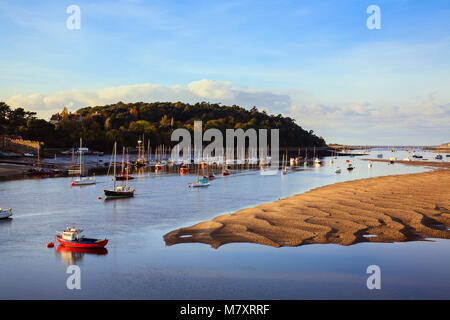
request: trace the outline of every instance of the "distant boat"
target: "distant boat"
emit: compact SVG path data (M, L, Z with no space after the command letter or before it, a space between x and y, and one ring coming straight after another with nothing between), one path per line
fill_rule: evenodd
M59 244L67 247L82 248L88 248L92 249L99 248L104 248L109 241L106 239L98 239L86 238L81 234L84 230L67 227L63 232L57 233L56 238Z
M180 174L183 174L181 175L189 173L189 168L186 164L182 164L180 168Z
M318 166L322 165L322 161L320 160L318 160L320 159L316 157L314 160L314 165Z
M120 186L116 186L116 162L117 144L115 141L114 148L114 158L113 167L114 165L113 174L113 188L111 189L104 189L104 193L107 199L108 198L118 198L133 197L135 189L131 188L128 184L128 179L125 180L125 184L124 184ZM128 170L125 172L128 173ZM108 172L109 174L109 170L108 168Z
M4 219L8 218L13 215L12 211L12 208L6 209L4 209L0 208L0 219Z
M35 154L31 152L27 153L24 153L24 156L27 157L35 157Z
M341 169L339 168L338 168L334 170L334 173L338 174L341 173Z
M420 155L415 155L415 154L411 156L414 158L420 158L420 159L424 157Z
M439 154L435 156L435 159L438 160L442 160L443 158L443 156Z
M138 140L138 147L137 145L138 153L138 157L134 163L136 167L143 167L148 165L149 163L148 159L145 158L145 143L144 145L145 140L145 136L143 134L142 139L143 140Z
M377 158L383 158L383 154L379 154L378 153Z
M121 168L121 173L116 176L116 180L121 181L134 179L134 177L130 175L129 170L130 163L128 160L128 154L127 152L127 157L125 162L125 147L123 147L122 161Z
M188 186L194 188L199 188L211 186L210 185L208 177L202 177L204 178L200 179L200 166L199 164L197 171L197 181L189 184Z
M37 162L37 166L29 170L29 174L32 175L43 176L47 176L52 174L52 171L46 168L41 168L40 165L40 156L39 149L38 147Z
M96 180L95 176L89 177L83 176L82 173L82 168L83 162L82 158L83 152L81 151L79 153L79 177L72 181L72 186L76 186L91 185L96 184ZM83 150L88 149L86 148L82 148L82 140L80 137L80 146L79 150Z

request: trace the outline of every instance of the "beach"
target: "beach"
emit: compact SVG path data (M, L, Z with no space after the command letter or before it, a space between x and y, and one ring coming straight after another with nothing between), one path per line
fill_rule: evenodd
M274 247L297 246L309 244L331 244L350 245L362 242L401 242L437 238L450 239L450 169L450 164L441 164L431 172L385 176L337 183L314 189L307 192L276 201L241 210L235 213L221 215L209 221L201 222L192 226L177 229L166 234L164 240L168 246L181 243L205 243L216 249L225 244L241 242L265 245ZM421 165L434 166L421 161Z

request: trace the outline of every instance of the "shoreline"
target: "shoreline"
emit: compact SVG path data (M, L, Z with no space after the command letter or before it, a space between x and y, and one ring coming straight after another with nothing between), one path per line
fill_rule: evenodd
M179 228L163 235L167 246L183 243L205 243L216 249L225 244L239 242L260 244L276 247L331 243L345 245L350 245L362 242L398 242L422 240L426 238L437 238L450 239L450 169L450 163L443 163L438 166L429 163L419 162L423 167L431 166L436 170L420 173L383 176L342 182L324 186L283 199L240 210L234 213L217 216L211 220L198 223L189 227ZM418 165L418 163L405 161L405 164Z

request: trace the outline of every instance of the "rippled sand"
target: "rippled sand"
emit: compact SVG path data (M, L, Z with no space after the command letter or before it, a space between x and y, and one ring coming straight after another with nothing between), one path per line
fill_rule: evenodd
M228 243L241 242L254 243L276 247L324 243L349 245L361 242L386 242L420 240L428 237L450 239L450 233L447 229L450 225L450 170L442 169L424 173L380 177L344 182L322 187L284 199L216 217L210 221L202 222L192 226L175 230L163 236L167 245L195 242L209 244L215 248Z

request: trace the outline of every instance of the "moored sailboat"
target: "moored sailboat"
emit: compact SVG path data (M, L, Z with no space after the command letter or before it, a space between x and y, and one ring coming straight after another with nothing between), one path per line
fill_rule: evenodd
M80 137L79 166L79 175L76 179L72 181L72 186L79 186L96 184L96 180L95 176L89 177L83 176L83 168L82 170L83 162L82 157L83 151L82 144L82 140Z
M114 146L114 158L113 167L114 165L113 174L113 188L111 189L104 189L104 193L107 199L108 198L118 198L133 197L134 195L135 189L130 187L128 184L128 179L125 180L125 183L119 186L116 185L116 163L117 143L115 143ZM128 174L128 170L126 170L127 175ZM109 175L109 171L108 169L108 173Z

